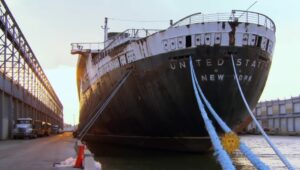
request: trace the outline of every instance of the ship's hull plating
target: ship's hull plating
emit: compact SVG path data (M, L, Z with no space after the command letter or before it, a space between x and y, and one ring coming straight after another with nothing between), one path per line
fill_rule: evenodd
M250 106L254 108L261 94L266 82L271 62L269 54L258 47L242 47L198 46L198 47L171 52L146 58L116 69L102 76L100 81L94 84L89 97L85 102L81 109L80 123L79 130L88 121L93 113L99 106L112 90L112 88L122 77L128 70L132 70L132 73L90 130L88 134L84 139L87 141L107 142L157 148L194 151L203 151L209 148L209 141L205 127L197 105L192 85L188 60L188 56L192 56L194 66L200 85L211 104L223 119L230 127L234 128L242 122L247 116L246 108L242 102L237 86L233 77L233 70L230 55L233 55L239 76L240 82ZM221 130L215 121L212 122L220 133Z

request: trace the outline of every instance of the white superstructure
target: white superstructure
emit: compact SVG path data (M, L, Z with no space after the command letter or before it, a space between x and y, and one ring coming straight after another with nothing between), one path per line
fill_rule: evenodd
M273 47L275 43L275 26L272 20L263 14L246 11L234 10L230 13L206 14L197 13L186 17L169 27L168 29L159 31L158 30L134 29L127 30L107 40L103 43L76 43L72 44L72 54L90 52L88 58L87 63L88 71L86 75L86 80L82 80L82 90L84 91L89 85L93 83L106 73L130 63L149 57L153 57L161 54L183 49L188 48L194 48L197 46L234 46L238 47L247 46L254 46L259 47L271 54L273 53Z

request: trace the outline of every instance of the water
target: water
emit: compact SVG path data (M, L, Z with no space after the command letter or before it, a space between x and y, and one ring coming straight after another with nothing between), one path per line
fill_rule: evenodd
M108 145L104 145L97 147L90 145L91 152L97 152L95 159L101 162L103 170L198 170L205 169L216 170L221 169L212 153L201 154L164 151L158 151L142 149L124 147ZM263 161L273 169L286 169L279 159L265 141L262 136L254 136L242 136L241 140L245 142ZM282 136L271 136L272 141L278 146L280 150L287 158L296 169L300 169L300 137ZM248 170L255 169L247 159L238 151L232 156L232 158L238 170Z

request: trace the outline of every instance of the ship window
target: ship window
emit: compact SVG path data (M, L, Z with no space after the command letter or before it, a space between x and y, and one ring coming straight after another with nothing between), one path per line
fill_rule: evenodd
M266 47L266 51L268 51L269 45L269 40L267 40Z
M174 39L170 39L171 44L170 47L173 51L174 50L176 49L175 41L177 40Z
M225 29L225 22L222 22L222 29Z
M262 38L261 36L258 36L257 42L256 46L259 47L261 46Z
M196 39L195 44L196 45L201 45L201 35L199 34L197 35L195 35L195 41Z
M163 45L165 50L168 50L168 41L167 40L163 40Z
M186 36L186 47L191 47L192 43L191 45L191 36L189 35L190 36Z

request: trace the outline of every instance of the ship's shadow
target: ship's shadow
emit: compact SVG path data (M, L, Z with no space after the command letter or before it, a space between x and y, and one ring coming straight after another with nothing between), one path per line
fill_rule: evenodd
M170 170L195 170L208 169L212 170L216 169L221 169L217 162L212 153L192 153L182 152L168 151L149 149L124 146L108 144L98 143L87 143L88 147L95 155L95 159L101 163L103 170Z

